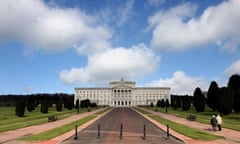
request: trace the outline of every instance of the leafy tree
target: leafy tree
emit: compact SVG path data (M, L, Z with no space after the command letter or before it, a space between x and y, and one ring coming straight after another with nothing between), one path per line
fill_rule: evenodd
M163 109L165 106L165 102L163 98L161 101L161 105L160 105Z
M217 102L216 102L219 97L219 89L218 85L216 81L212 81L209 87L207 95L207 105L214 111L216 111L218 108Z
M91 103L91 107L93 107L97 108L97 103L93 102L95 103Z
M182 106L181 101L181 97L179 96L177 97L176 98L176 106L177 108L181 108Z
M79 109L80 105L79 99L77 99L75 105L75 109Z
M154 107L154 105L151 101L150 107Z
M64 97L64 107L70 110L74 107L74 96L68 96L68 95Z
M166 104L165 102L166 107L169 107L170 103L169 105L169 101L170 100L166 99Z
M24 98L19 98L19 99L16 103L15 111L17 116L19 117L23 117L24 116L26 104Z
M27 110L30 112L34 110L35 108L35 99L33 95L29 96L28 95L27 104Z
M181 101L179 96L174 96L173 105L173 106L176 111L177 108L181 108Z
M220 93L218 101L217 101L219 106L218 111L223 114L226 115L231 113L232 111L233 104L234 98L234 91L229 87L223 87L221 88L220 89Z
M160 107L161 105L161 100L158 100L157 103L157 107Z
M90 106L90 100L88 99L84 100L83 99L80 103L80 107L83 108L85 107L86 108Z
M60 94L57 99L56 105L56 109L58 112L62 111L62 102L63 104L62 100L62 96Z
M182 110L186 111L190 109L191 105L191 101L189 97L190 96L185 95L187 96L182 96Z
M205 108L205 103L206 103L204 95L199 87L197 87L194 92L194 105L198 113L199 112L204 112Z
M232 75L229 80L228 84L228 88L229 86L234 92L234 99L233 108L235 112L240 112L240 75L236 74L234 75Z
M49 96L44 95L42 98L41 103L41 112L44 113L48 113L49 103Z

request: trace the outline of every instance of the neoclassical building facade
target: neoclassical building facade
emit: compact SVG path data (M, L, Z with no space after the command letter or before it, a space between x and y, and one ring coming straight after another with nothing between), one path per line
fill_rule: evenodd
M155 106L156 105L158 100L167 99L171 102L170 98L170 88L168 87L136 87L136 83L133 81L126 81L123 79L119 80L121 81L113 81L109 83L109 87L103 88L105 87L99 88L75 88L75 98L74 96L75 101L75 103L78 99L79 101L88 99L92 102L97 103L97 105L107 105L113 107L119 107L145 105L150 105L152 102Z

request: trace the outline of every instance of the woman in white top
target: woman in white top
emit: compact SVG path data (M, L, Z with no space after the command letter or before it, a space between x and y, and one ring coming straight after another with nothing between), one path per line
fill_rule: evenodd
M221 127L222 123L222 119L220 115L218 114L216 118L217 122L218 129L220 132L222 128Z

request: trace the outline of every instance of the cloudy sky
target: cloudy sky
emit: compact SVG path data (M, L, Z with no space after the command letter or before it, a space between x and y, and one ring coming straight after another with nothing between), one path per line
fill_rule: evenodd
M203 90L207 90L211 81L216 80L220 87L226 85L229 77L233 74L240 73L240 0L43 0L0 0L0 94L53 93L57 92L74 93L74 87L107 87L109 81L123 79L136 81L138 86L170 86L172 94L192 94L195 88L199 87Z

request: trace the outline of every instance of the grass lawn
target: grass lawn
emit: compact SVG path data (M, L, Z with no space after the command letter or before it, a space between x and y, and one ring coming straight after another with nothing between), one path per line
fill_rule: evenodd
M202 123L209 124L210 124L210 120L213 114L217 114L217 112L213 112L212 110L207 107L206 106L205 112L196 112L195 108L191 107L188 111L183 111L183 110L179 108L176 110L175 110L171 107L168 108L168 113L176 116L185 118L189 115L193 115L197 116L197 121ZM222 127L231 129L235 130L240 131L240 113L233 113L231 114L222 116L223 122L223 123ZM161 108L155 107L153 108L147 107L153 110L156 110L160 112L166 113L165 110L165 108Z
M48 121L48 116L54 115L58 117L58 119L62 119L70 116L76 114L76 109L69 110L65 109L62 110L64 111L58 112L57 112L55 107L51 108L49 108L49 112L46 114L42 114L40 111L40 107L38 107L33 111L31 112L25 111L25 116L23 117L19 117L15 115L15 107L0 107L0 132L8 131L9 130L13 130L21 128L40 124L49 122ZM88 110L86 109L80 109L80 113L86 112Z
M215 135L212 135L212 134L197 130L198 129L191 128L185 125L179 124L169 120L167 120L155 115L147 115L151 118L161 123L162 124L167 125L167 123L170 127L172 129L177 132L192 138L194 139L203 140L209 140L224 139L224 137Z
M198 129L191 128L185 125L180 124L166 119L160 117L155 115L153 115L143 110L138 109L136 109L142 113L146 114L146 115L155 120L164 125L168 125L167 124L171 127L170 128L177 132L192 138L194 139L205 140L209 140L224 139L224 137L220 136L213 135L209 133L197 130Z
M68 124L64 125L60 127L55 128L51 130L37 134L38 135L28 136L21 139L22 140L31 141L35 141L48 140L63 134L74 129L76 124L77 125L79 126L96 117L96 115L92 115L81 119Z
M63 134L74 129L76 124L79 126L89 121L90 120L94 119L97 115L102 114L110 109L108 108L106 109L104 109L97 113L93 115L88 116L81 119L65 125L61 126L45 132L40 133L36 135L28 136L20 139L20 140L31 141L37 141L48 140Z

